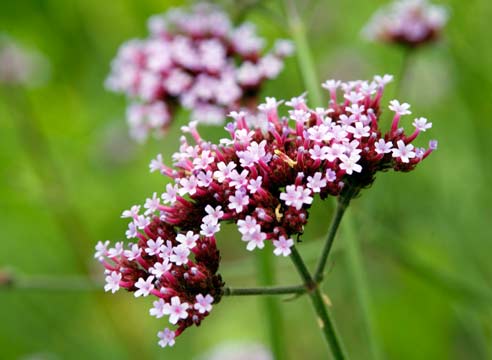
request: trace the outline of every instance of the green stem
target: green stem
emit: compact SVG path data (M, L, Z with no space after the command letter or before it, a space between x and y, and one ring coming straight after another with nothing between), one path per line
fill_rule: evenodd
M24 276L14 275L10 273L0 273L0 289L9 290L31 290L54 291L99 291L104 285L82 276L47 276L43 275L31 276ZM281 295L302 294L306 293L306 289L304 285L292 285L288 286L263 287L245 288L238 288L224 287L223 296L241 296L264 295Z
M269 287L247 288L230 288L228 287L224 288L224 296L239 296L262 295L275 295L298 294L302 294L306 293L306 288L302 285L296 285L292 286L287 286Z
M332 219L328 233L327 238L323 247L316 269L314 277L315 281L319 283L323 280L325 267L338 229L346 209L350 201L350 197L339 197L333 218Z
M228 279L232 279L251 278L257 270L256 265L256 259L253 257L248 257L240 260L225 262L221 265L221 273ZM325 239L323 238L318 238L305 243L303 247L304 258L306 263L310 264L318 260L319 254L319 249ZM280 261L276 267L277 271L282 271L290 266L289 262ZM339 249L334 249L333 252L334 252Z
M381 242L374 243L383 254L387 256L398 265L450 298L473 308L482 307L489 307L492 303L492 291L484 286L472 282L462 277L458 277L433 266L419 259L408 249L398 246L390 246ZM84 276L68 276L40 275L32 276L20 275L7 271L0 271L0 289L15 291L20 290L75 291L96 291L101 290L104 284L90 279ZM225 287L223 296L272 295L305 294L307 290L305 285L292 285L288 286L247 288L233 288ZM345 218L350 218L348 213Z
M20 275L7 271L0 271L0 289L31 290L65 291L82 291L101 290L103 284L92 280L84 276L65 276L43 275L30 276ZM236 288L224 287L224 296L271 295L303 294L307 291L304 285L290 285L288 286L263 287L245 288Z
M381 352L376 339L373 323L372 307L370 301L369 289L366 280L361 252L353 230L354 228L351 217L347 213L345 223L343 226L345 237L345 243L348 254L348 265L349 271L353 279L353 287L360 309L362 316L361 320L366 336L372 359L381 359ZM327 238L322 251L315 274L315 281L319 283L323 280L324 270L337 232L340 226L342 219L351 200L357 192L357 188L349 187L346 191L339 196L334 215L329 229Z
M402 59L400 67L398 76L395 80L395 93L394 98L398 98L401 94L403 87L403 85L408 74L410 67L412 56L415 50L410 48L405 48L403 52Z
M283 318L278 299L271 297L265 297L262 301L265 317L267 320L269 338L271 349L275 359L279 360L285 358L285 353L286 345L284 342L285 337L283 333ZM275 284L275 268L273 262L273 255L268 251L262 251L257 253L258 269L257 271L259 283L264 286L270 286Z
M323 99L314 61L308 44L305 27L297 11L294 1L290 0L284 0L285 8L290 32L296 47L296 54L301 74L310 99L317 106L322 106L323 102Z
M292 253L290 257L303 281L307 290L314 309L318 317L318 321L326 341L335 359L340 360L346 358L340 341L337 334L335 326L331 319L322 297L318 284L315 282L295 246L291 248Z

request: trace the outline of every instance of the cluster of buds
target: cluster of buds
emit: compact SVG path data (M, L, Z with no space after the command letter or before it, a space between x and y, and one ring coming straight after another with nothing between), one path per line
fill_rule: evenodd
M377 12L370 21L364 30L365 35L372 40L378 40L383 42L394 43L409 47L416 47L422 44L432 42L438 39L449 15L445 7L436 5L429 4L426 0L399 0Z
M178 8L150 18L148 23L150 37L140 40L131 40L122 45L112 63L112 70L106 82L107 88L113 91L124 93L133 101L127 110L127 118L130 128L130 133L136 140L144 141L152 131L156 135L162 135L170 125L176 105L192 110L192 119L209 124L222 124L228 112L243 107L256 106L256 97L265 80L275 78L283 68L283 58L291 54L294 46L287 40L278 40L270 53L262 55L265 41L257 35L254 25L245 23L233 28L227 15L212 5L202 3L194 6L188 11Z
M424 117L413 120L414 131L408 136L400 126L401 118L409 113L410 105L392 100L388 108L394 113L391 128L383 133L380 128L381 102L385 85L393 79L390 75L375 77L373 81L359 81L345 82L330 80L322 85L330 92L330 102L327 108L308 108L303 94L286 102L288 116L279 116L278 108L283 102L271 97L258 106L258 112L252 115L234 111L229 114L235 120L224 127L230 136L216 144L203 140L193 122L183 128L180 150L173 155L173 167L166 166L160 154L150 164L150 171L157 171L171 179L160 197L155 193L145 201L143 214L137 205L122 214L131 219L126 236L139 241L125 251L121 242L107 250L107 244L98 243L96 257L101 259L107 270L107 291L123 287L135 292L135 296L154 294L158 299L150 313L157 316L169 314L171 323L179 325L177 332L167 329L159 334L162 345L172 345L175 336L188 326L199 323L210 310L212 302L220 300L222 283L220 276L216 274L219 258L214 236L220 231L222 221L235 223L248 250L261 249L271 240L276 256L289 256L296 236L302 234L314 196L345 196L350 189L350 196L373 183L376 172L391 169L398 171L410 171L436 148L437 142L431 141L428 149L416 147L412 144L419 134L432 126ZM341 88L344 100L337 99ZM193 253L194 261L189 258Z
M159 345L163 347L174 345L175 337L179 335L188 327L194 325L200 326L201 321L212 311L212 304L219 302L222 294L223 282L218 272L220 257L214 236L201 236L191 231L181 233L172 225L165 221L163 215L148 216L157 209L158 201L154 200L154 205L146 204L145 215L140 215L140 206L134 206L129 210L123 212L122 217L132 218L131 229L126 235L130 238L135 238L138 242L129 244L125 250L123 242L117 242L114 247L109 248L109 241L99 242L96 246L95 257L105 266L106 280L105 291L117 292L121 287L134 293L135 297L146 297L150 295L156 298L149 312L151 316L158 318L168 315L170 324L178 326L174 330L166 328L158 333Z

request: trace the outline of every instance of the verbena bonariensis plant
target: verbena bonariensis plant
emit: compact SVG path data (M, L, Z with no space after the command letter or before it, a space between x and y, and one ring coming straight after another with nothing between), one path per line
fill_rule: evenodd
M445 7L436 5L429 4L426 0L398 0L375 13L370 21L366 26L363 33L370 39L384 42L393 43L413 48L428 43L438 40L449 15Z
M393 79L390 75L375 77L373 81L359 81L345 82L330 80L322 85L329 91L331 99L327 108L308 108L303 94L284 103L289 109L285 117L279 114L278 108L283 102L271 97L258 106L258 113L230 112L233 121L225 127L229 136L216 144L202 139L194 122L183 128L180 150L173 155L173 166L164 165L161 154L150 163L150 170L159 172L171 180L163 194L154 193L142 207L136 205L123 212L122 217L131 219L125 236L133 241L126 250L121 241L109 249L109 241L97 243L95 255L104 265L107 276L105 290L114 292L121 288L133 292L136 297L153 295L156 299L149 313L158 318L167 315L174 329L167 328L158 333L160 346L173 346L176 337L191 325L199 325L224 295L263 294L308 293L322 324L323 331L335 354L342 352L318 288L335 234L343 213L350 200L374 181L376 172L390 170L410 172L437 147L437 141L431 141L427 149L414 146L413 141L432 126L424 117L413 120L413 130L407 134L401 126L402 117L410 114L410 105L392 99L388 108L394 113L389 131L382 131L379 121L382 113L381 100L385 85ZM300 286L257 289L231 289L226 287L218 272L220 256L215 237L224 221L236 224L247 250L262 249L268 241L272 242L276 256L290 256L303 280ZM311 275L296 249L294 239L302 234L309 217L309 209L316 195L323 199L332 196L338 197L339 204L315 274ZM340 88L344 96L340 103L337 94Z
M210 124L222 124L228 112L244 106L257 107L257 95L265 80L275 78L283 68L283 58L293 52L293 45L287 40L278 40L270 53L262 55L265 40L257 35L254 25L250 23L244 23L237 27L232 26L228 15L212 5L202 3L192 6L189 10L178 8L171 10L164 14L151 17L148 23L150 34L148 38L128 41L121 46L116 57L112 63L112 70L106 82L107 89L126 94L131 101L131 105L127 108L127 117L131 136L143 142L152 131L155 135L163 135L171 123L177 104L192 111L191 119Z

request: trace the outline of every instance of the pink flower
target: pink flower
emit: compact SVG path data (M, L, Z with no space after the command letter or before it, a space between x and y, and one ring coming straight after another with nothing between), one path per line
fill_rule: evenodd
M142 250L137 244L128 244L132 247L130 249L126 250L124 250L124 255L127 259L131 261L134 260L140 256L141 256Z
M409 47L415 47L435 41L440 37L443 28L448 18L448 12L446 8L442 6L430 4L427 0L397 0L376 12L368 24L364 29L363 32L368 39L378 41L398 44Z
M432 128L432 123L427 122L427 119L423 117L421 117L416 119L415 119L413 123L412 124L416 129L416 130L424 132L429 129Z
M214 299L209 293L205 296L201 295L203 294L198 294L196 297L196 303L194 304L194 308L201 314L210 312L212 309L212 304L214 300Z
M341 163L340 164L340 169L344 170L348 175L354 174L352 173L354 172L358 172L359 174L362 170L362 166L356 162L360 161L361 156L353 153L348 156L344 154L340 156Z
M123 246L123 242L117 242L116 244L115 242L115 247L108 250L108 252L107 256L111 258L115 258L120 256L122 255L124 250Z
M280 236L278 240L274 240L273 243L275 247L274 254L278 256L282 255L283 256L289 256L291 252L291 248L294 244L294 242L291 238L287 239L283 236Z
M134 218L134 219L138 217L140 209L140 206L138 205L134 205L128 210L123 211L122 215L120 216L123 218Z
M159 254L162 250L164 242L165 241L161 238L159 236L155 241L151 239L150 238L147 242L147 248L145 248L145 252L150 255L159 255Z
M236 190L234 195L229 196L229 201L228 208L237 212L237 213L241 213L243 210L245 206L247 206L249 202L249 198L244 191L238 190Z
M145 141L152 132L158 136L164 135L172 122L176 104L192 111L192 117L198 121L210 124L222 124L227 113L256 101L257 94L264 82L277 76L283 68L283 58L292 54L292 45L287 40L276 44L274 51L262 55L264 40L257 35L255 27L250 24L243 24L234 28L226 13L215 6L202 3L190 7L151 17L149 21L150 36L141 40L131 40L123 44L111 64L111 72L106 81L106 86L109 90L125 94L132 102L127 111L127 118L130 129L130 135L138 141ZM204 167L209 158L196 159L196 167ZM151 168L158 169L157 163Z
M323 176L321 172L317 172L312 176L308 176L307 181L308 181L307 186L309 188L315 193L317 193L321 192L322 188L326 187L327 183L327 181Z
M163 299L159 299L153 302L153 306L149 311L149 313L151 316L155 316L156 318L160 318L164 316L165 314L166 303L165 302Z
M209 222L207 223L203 223L200 228L201 229L200 234L204 236L211 237L215 235L216 233L220 231L220 224L218 223L213 222Z
M253 233L260 230L261 229L258 224L256 219L249 215L247 216L246 216L244 220L238 220L237 223L239 232L244 235Z
M108 247L110 243L109 241L110 240L104 242L104 243L101 241L98 242L95 248L96 250L94 257L99 260L103 260L105 255L106 257L108 254Z
M188 312L186 311L189 307L189 303L181 303L179 296L174 296L169 303L164 304L163 309L163 313L170 316L169 318L169 322L174 325L178 322L179 319L186 319L188 316Z
M166 190L161 196L162 200L163 198L164 203L170 204L174 204L176 201L178 193L178 187L177 185L167 184L166 186Z
M121 282L122 277L121 273L114 271L109 274L111 275L106 276L105 281L106 279L106 285L103 287L106 292L111 290L112 294L119 290L120 286L119 285L120 280Z
M311 190L303 188L302 186L288 185L286 188L286 192L280 193L280 199L284 201L288 206L292 206L298 210L300 210L304 204L311 204L314 199L310 196Z
M180 243L191 249L195 247L199 238L199 235L194 234L193 231L188 231L185 235L183 234L179 234L176 236L176 240Z
M185 244L181 244L176 247L173 248L173 253L170 257L170 261L174 263L178 266L185 264L188 262L188 257L190 253L189 247Z
M143 296L145 297L149 295L150 293L154 288L153 282L154 280L154 276L149 276L145 281L143 278L139 278L137 282L135 283L135 287L139 290L135 291L134 296L137 297Z
M248 181L248 177L249 171L247 170L243 170L240 174L237 170L232 170L230 174L229 173L230 186L234 187L237 189L239 189L247 186Z
M254 250L256 248L261 249L265 247L264 242L266 239L266 235L263 231L262 233L258 228L254 231L249 233L243 234L242 240L247 242L247 250L250 251Z
M224 284L218 272L220 257L215 237L220 231L223 220L235 224L248 251L265 248L268 241L272 242L276 256L289 256L296 237L301 236L307 223L310 208L315 198L325 199L330 196L353 197L373 182L378 172L391 170L407 172L412 170L436 149L437 141L431 140L427 149L413 147L413 141L431 126L421 118L415 119L413 132L408 135L403 127L409 104L392 101L390 106L395 113L390 129L382 129L379 123L384 87L392 79L388 75L368 81L327 82L331 100L326 108L309 109L303 94L285 103L291 110L280 114L282 101L268 99L259 113L233 112L233 121L225 127L228 135L215 144L204 140L193 123L183 128L179 149L172 157L173 163L169 167L158 161L153 166L171 180L160 197L155 194L145 202L146 214L141 216L139 206L134 206L123 214L131 220L131 236L135 239L126 250L120 241L111 249L106 241L97 243L95 256L106 269L107 291L124 288L138 296L156 296L150 315L158 317L167 314L176 329L160 332L160 346L171 346L184 329L201 323L211 310L211 304L220 302ZM267 125L258 129L259 118ZM157 202L159 198L164 200L164 205ZM338 95L344 96L338 103Z
M154 275L158 279L160 279L163 275L164 274L171 269L172 265L167 258L165 258L162 263L158 262L154 263L153 267L149 268L149 272Z
M162 331L158 332L159 342L158 341L159 346L164 347L168 346L172 347L175 343L175 336L176 336L175 332L167 328Z
M392 142L387 142L383 139L379 139L378 142L375 143L375 152L378 154L385 154L391 152L392 146L393 146Z
M410 106L408 103L404 103L400 104L401 103L397 100L391 100L390 103L389 109L393 111L398 115L407 115L412 113L409 110Z
M237 165L233 162L228 162L230 163L226 164L223 162L219 162L217 166L218 170L217 169L214 173L214 178L220 183L224 182L227 178L228 179L231 173L236 166Z
M415 157L414 146L411 144L405 145L405 144L402 140L398 140L396 148L392 149L393 152L392 156L395 158L399 158L403 163L409 163L410 159Z

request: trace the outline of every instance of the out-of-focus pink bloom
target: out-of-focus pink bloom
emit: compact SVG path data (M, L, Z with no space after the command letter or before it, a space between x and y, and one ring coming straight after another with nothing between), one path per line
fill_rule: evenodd
M179 105L191 111L193 120L209 124L221 125L229 111L254 104L261 86L266 80L275 78L283 68L283 58L291 54L293 50L292 43L279 39L270 53L264 54L263 50L265 41L257 35L255 27L250 22L234 27L225 13L213 5L202 3L193 6L188 10L179 8L173 9L164 14L151 17L148 24L150 34L146 39L130 40L122 45L111 65L111 72L106 81L107 89L126 94L131 101L127 113L127 117L131 136L140 141L145 140L151 132L157 135L163 135L172 121L174 112Z
M409 47L414 47L437 40L440 36L443 28L447 21L448 17L448 12L446 8L442 6L430 4L427 0L398 0L376 12L363 31L364 35L371 40L400 44Z
M30 87L37 86L43 83L49 78L50 72L50 65L46 57L39 52L32 49L28 49L23 47L6 37L0 37L0 84L11 85L18 85Z

